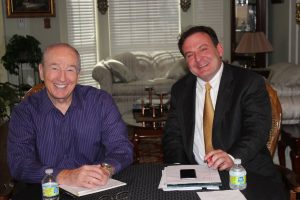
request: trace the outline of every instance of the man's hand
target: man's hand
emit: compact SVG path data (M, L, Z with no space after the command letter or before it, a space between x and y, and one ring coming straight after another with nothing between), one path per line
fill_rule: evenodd
M74 186L84 187L89 188L93 188L97 186L101 186L106 184L109 179L110 175L108 171L105 169L100 166L102 165L85 165L75 169L70 169L72 170L66 169L61 171L57 176L57 180L58 184L62 184Z
M233 165L234 164L232 158L227 153L222 150L214 150L205 155L204 159L207 163L208 167L212 167L212 168L220 170L220 171L225 170L229 170Z

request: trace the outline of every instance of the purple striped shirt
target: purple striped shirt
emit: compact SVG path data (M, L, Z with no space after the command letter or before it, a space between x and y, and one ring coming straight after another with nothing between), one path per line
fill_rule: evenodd
M45 89L40 92L29 97L17 105L13 111L11 118L9 127L8 146L8 159L11 175L17 180L25 182L34 183L41 182L44 172L46 168L53 168L55 176L63 169L72 169L77 168L83 165L98 164L103 162L108 163L114 166L117 172L130 165L133 160L133 153L132 144L129 142L127 129L114 102L109 94L104 91L88 86L83 86L77 85L73 93L72 103L64 116L52 103L48 97Z

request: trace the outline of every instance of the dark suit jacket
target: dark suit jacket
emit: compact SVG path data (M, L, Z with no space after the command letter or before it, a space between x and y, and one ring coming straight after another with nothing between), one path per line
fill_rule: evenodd
M230 154L236 158L241 158L243 166L248 170L267 176L279 176L273 164L272 158L266 146L271 125L271 108L269 99L264 80L260 75L245 69L225 64L221 78L215 109L212 139L213 145L215 149L221 149ZM164 158L166 163L196 164L193 151L193 146L195 122L195 105L196 83L197 77L190 73L173 85L171 92L171 106L163 137L163 142Z

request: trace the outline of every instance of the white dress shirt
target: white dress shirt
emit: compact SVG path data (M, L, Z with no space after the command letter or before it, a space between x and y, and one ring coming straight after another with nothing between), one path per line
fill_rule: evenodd
M205 149L203 131L203 114L205 95L205 86L206 82L205 82L198 77L197 80L196 90L195 117L195 123L194 138L193 151L195 156L195 160L196 160L198 164L204 164ZM223 63L217 73L209 82L212 88L211 87L210 93L214 110L215 108L216 103L220 82L224 66Z

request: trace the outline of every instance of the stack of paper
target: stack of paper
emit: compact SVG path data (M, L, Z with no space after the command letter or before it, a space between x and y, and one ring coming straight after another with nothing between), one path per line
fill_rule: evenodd
M176 165L172 166L169 166L164 168L159 186L159 189L163 189L164 191L181 190L197 190L207 188L205 189L212 190L219 190L221 185L222 185L220 177L218 171L214 169L209 168L205 165ZM196 178L190 179L188 179L180 178L180 170L182 169L195 169L196 173Z
M68 192L69 193L70 193L77 196L81 196L98 192L103 191L114 188L119 187L125 185L126 185L126 183L113 179L109 179L106 185L102 186L99 186L91 189L82 187L78 187L65 185L59 185L59 187Z

